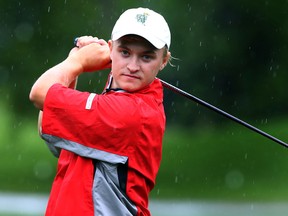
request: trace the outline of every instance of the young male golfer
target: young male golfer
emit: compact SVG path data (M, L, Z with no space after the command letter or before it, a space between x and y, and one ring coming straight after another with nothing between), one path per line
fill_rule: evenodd
M47 216L71 215L96 216L150 215L148 208L148 195L154 186L157 173L160 165L162 150L162 139L165 127L165 116L163 106L163 90L160 81L154 77L165 67L169 60L170 33L168 25L161 15L151 10L143 8L126 10L120 17L113 28L111 39L108 43L101 39L88 36L79 37L69 55L64 61L48 70L40 76L33 86L30 93L30 99L38 109L43 110L43 115L41 127L41 136L47 143L51 151L58 157L58 169L52 188L46 212ZM112 68L103 94L99 94L77 91L73 87L78 76L85 72L95 72L106 68Z

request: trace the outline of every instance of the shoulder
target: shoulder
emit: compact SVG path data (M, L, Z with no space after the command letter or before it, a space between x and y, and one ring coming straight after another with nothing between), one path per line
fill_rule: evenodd
M111 93L103 95L98 95L96 96L93 102L96 109L97 108L101 107L105 109L109 109L114 111L116 113L127 112L131 112L134 110L138 110L139 107L141 103L141 98L133 94L126 93L120 92L122 93L114 92L116 93Z

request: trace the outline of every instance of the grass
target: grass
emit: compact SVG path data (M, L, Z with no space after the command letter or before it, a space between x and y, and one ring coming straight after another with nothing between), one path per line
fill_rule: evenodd
M186 128L168 125L164 139L162 164L159 173L156 186L151 195L155 199L196 199L241 200L245 201L249 200L272 201L287 200L288 189L286 185L288 178L288 150L262 136L234 123L219 124L215 125L208 124L200 127ZM1 117L0 122L0 149L1 153L0 162L0 191L7 191L37 193L49 193L55 173L57 160L50 153L44 142L38 136L36 126L36 115L31 119L25 117L21 118L13 116L4 105L0 104ZM261 129L285 140L288 136L286 132L288 118L282 118L266 124L260 124Z
M214 125L198 128L168 128L164 141L163 158L162 164L158 176L157 185L153 193L153 197L165 198L171 196L175 198L202 199L243 200L278 200L287 199L288 188L286 186L288 175L287 167L288 163L288 150L264 137L233 123L224 125ZM272 124L261 125L263 130L280 137L284 140L288 138L285 132L287 119L281 119Z
M1 153L0 162L0 191L10 191L33 192L45 192L49 191L55 170L57 161L53 156L49 154L48 149L38 135L36 125L36 117L32 119L16 117L7 111L6 107L0 104L1 119L0 120L0 131L1 135L0 140L0 149Z

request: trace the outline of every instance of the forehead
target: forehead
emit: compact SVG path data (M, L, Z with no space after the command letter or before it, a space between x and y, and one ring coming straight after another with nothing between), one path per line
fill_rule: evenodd
M118 42L120 46L139 45L144 47L150 50L157 51L155 50L159 50L154 46L149 42L149 41L142 37L135 35L127 35L118 39L117 42Z

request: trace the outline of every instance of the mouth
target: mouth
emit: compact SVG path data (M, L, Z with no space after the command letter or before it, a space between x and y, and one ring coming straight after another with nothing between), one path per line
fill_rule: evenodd
M140 79L140 77L136 75L127 74L124 74L122 75L128 78L135 79Z

